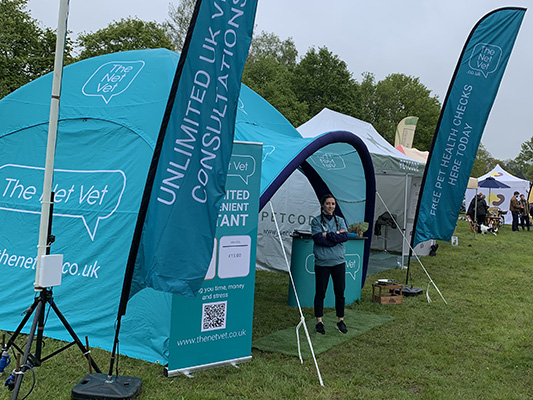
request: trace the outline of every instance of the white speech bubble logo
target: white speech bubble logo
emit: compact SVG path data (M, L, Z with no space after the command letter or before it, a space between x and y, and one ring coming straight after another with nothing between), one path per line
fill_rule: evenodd
M245 114L248 115L248 114L245 110L245 105L241 98L239 98L238 101L238 110L239 110Z
M263 153L262 162L264 162L270 154L271 154L276 150L275 146L271 145L263 145Z
M353 280L356 280L356 276L359 271L361 267L361 259L359 254L345 254L345 263L346 269L345 274L351 276ZM305 268L308 274L315 275L315 258L314 254L310 254L306 257L305 264Z
M350 275L354 281L356 278L356 276L359 271L361 267L361 258L359 254L346 254L345 256L346 270L346 274Z
M305 268L308 273L314 275L315 273L315 268L314 270L315 264L315 258L314 254L310 254L306 257L305 264Z
M341 170L347 168L343 158L337 154L333 153L324 153L324 154L316 156L311 157L311 162L317 166L324 169L329 170Z
M52 189L55 195L54 208L54 217L64 217L81 219L92 241L94 241L99 222L112 216L119 206L126 186L126 174L120 170L70 170L54 169L54 183ZM44 168L12 164L6 164L0 167L0 210L23 213L40 214L41 210L42 185L44 174ZM92 174L91 184L83 178ZM93 175L97 175L96 180Z
M481 72L487 79L488 74L495 72L498 67L502 54L502 49L498 46L485 43L479 43L475 45L469 60L469 67L473 70Z
M255 173L256 165L256 161L252 156L246 155L234 155L230 163L228 171L228 176L239 176L248 186L248 181L249 177Z
M96 96L102 97L106 104L110 101L112 97L116 96L124 92L131 84L143 68L146 62L140 60L138 61L123 61L109 62L102 65L97 69L87 81L82 88L82 93L87 96Z

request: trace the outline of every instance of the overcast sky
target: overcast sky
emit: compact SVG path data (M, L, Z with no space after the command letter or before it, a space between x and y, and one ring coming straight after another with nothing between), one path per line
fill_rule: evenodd
M478 20L494 9L509 6L527 7L528 0L517 0L512 3L500 0L365 0L259 0L255 32L267 31L275 34L283 40L292 37L302 57L310 47L326 47L346 62L355 79L360 81L362 73L367 71L375 74L377 81L392 73L401 73L415 77L443 101L460 54L469 33ZM491 154L498 159L511 159L518 155L521 144L533 136L530 119L533 114L531 94L533 90L532 60L533 56L533 11L527 11L524 20L481 141ZM69 30L73 31L74 38L81 32L92 32L105 27L112 21L131 16L147 21L164 22L168 17L169 3L178 4L178 0L70 0ZM54 30L57 26L59 0L29 0L28 6L33 17Z

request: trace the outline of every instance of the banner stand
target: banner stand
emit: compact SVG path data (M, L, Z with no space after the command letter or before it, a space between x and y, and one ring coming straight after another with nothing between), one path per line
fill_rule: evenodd
M261 170L262 144L258 143L235 141L227 175L226 194L218 211L217 225L211 260L201 288L194 299L173 293L170 318L169 351L168 363L164 372L167 377L183 374L192 379L192 373L199 370L239 364L253 359L251 355L255 285L255 268Z
M235 368L239 368L238 364L250 361L252 360L252 356L248 356L229 360L196 366L180 369L170 370L166 366L164 370L164 375L167 377L173 377L183 375L189 378L193 378L195 377L191 374L197 371L202 370L221 367L228 366L234 366Z
M517 7L508 7L495 10L482 17L472 30L463 48L442 107L425 169L419 196L411 243L413 248L418 244L429 239L450 241L456 225L462 202L483 133L522 22L526 9Z

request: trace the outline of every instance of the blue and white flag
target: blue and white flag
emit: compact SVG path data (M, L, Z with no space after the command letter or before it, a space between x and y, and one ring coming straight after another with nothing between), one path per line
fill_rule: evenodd
M218 0L198 0L174 80L160 134L154 153L126 271L122 300L147 287L162 291L193 297L201 286L209 266L212 254L219 207L225 194L226 175L231 155L242 72L252 37L257 1L243 0L222 1ZM131 290L127 286L131 277Z
M489 13L479 21L470 34L464 47L446 97L437 126L424 176L422 189L420 194L413 238L413 248L419 243L430 239L449 240L453 233L469 178L476 156L480 140L526 10L522 8L502 8Z

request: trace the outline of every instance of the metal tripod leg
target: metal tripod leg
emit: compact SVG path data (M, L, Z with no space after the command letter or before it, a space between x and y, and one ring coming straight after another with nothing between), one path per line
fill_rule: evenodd
M16 400L21 386L24 373L29 369L35 366L39 366L46 360L66 349L76 343L85 357L89 358L92 366L97 373L102 373L92 357L89 357L88 350L83 344L57 306L53 300L52 291L49 289L44 289L39 296L35 298L34 302L27 311L25 316L8 342L6 349L13 345L19 352L23 352L15 345L14 341L29 319L32 313L34 313L34 317L31 329L28 336L21 366L21 372L17 375L12 399ZM45 357L41 359L42 347L42 343L45 321L45 306L48 302L74 341ZM36 354L32 356L31 350L37 328Z
M37 334L36 346L35 351L34 358L32 361L34 364L34 366L40 366L41 364L42 347L44 330L45 320L45 307L46 303L51 295L51 293L47 291L42 291L41 294L43 297L42 301L43 305L43 309L40 315L39 321L38 321L36 334Z
M86 356L90 361L92 366L97 373L101 373L101 371L95 362L93 358L88 356L88 350L83 344L70 325L66 319L62 314L53 300L54 299L49 299L49 302L52 308L64 326L71 336L74 341L82 352L84 356Z
M15 341L18 336L35 310L40 300L40 297L35 297L33 304L26 310L25 315L21 322L9 339L3 350L7 350L12 346L16 348L20 353L23 353L22 349L15 345Z
M35 332L38 323L40 319L41 314L44 310L44 306L41 295L37 299L37 306L35 310L34 318L31 329L29 333L21 365L20 374L17 375L13 394L12 399L15 400L18 398L18 394L21 386L23 377L25 372L30 368L27 364L30 353Z

